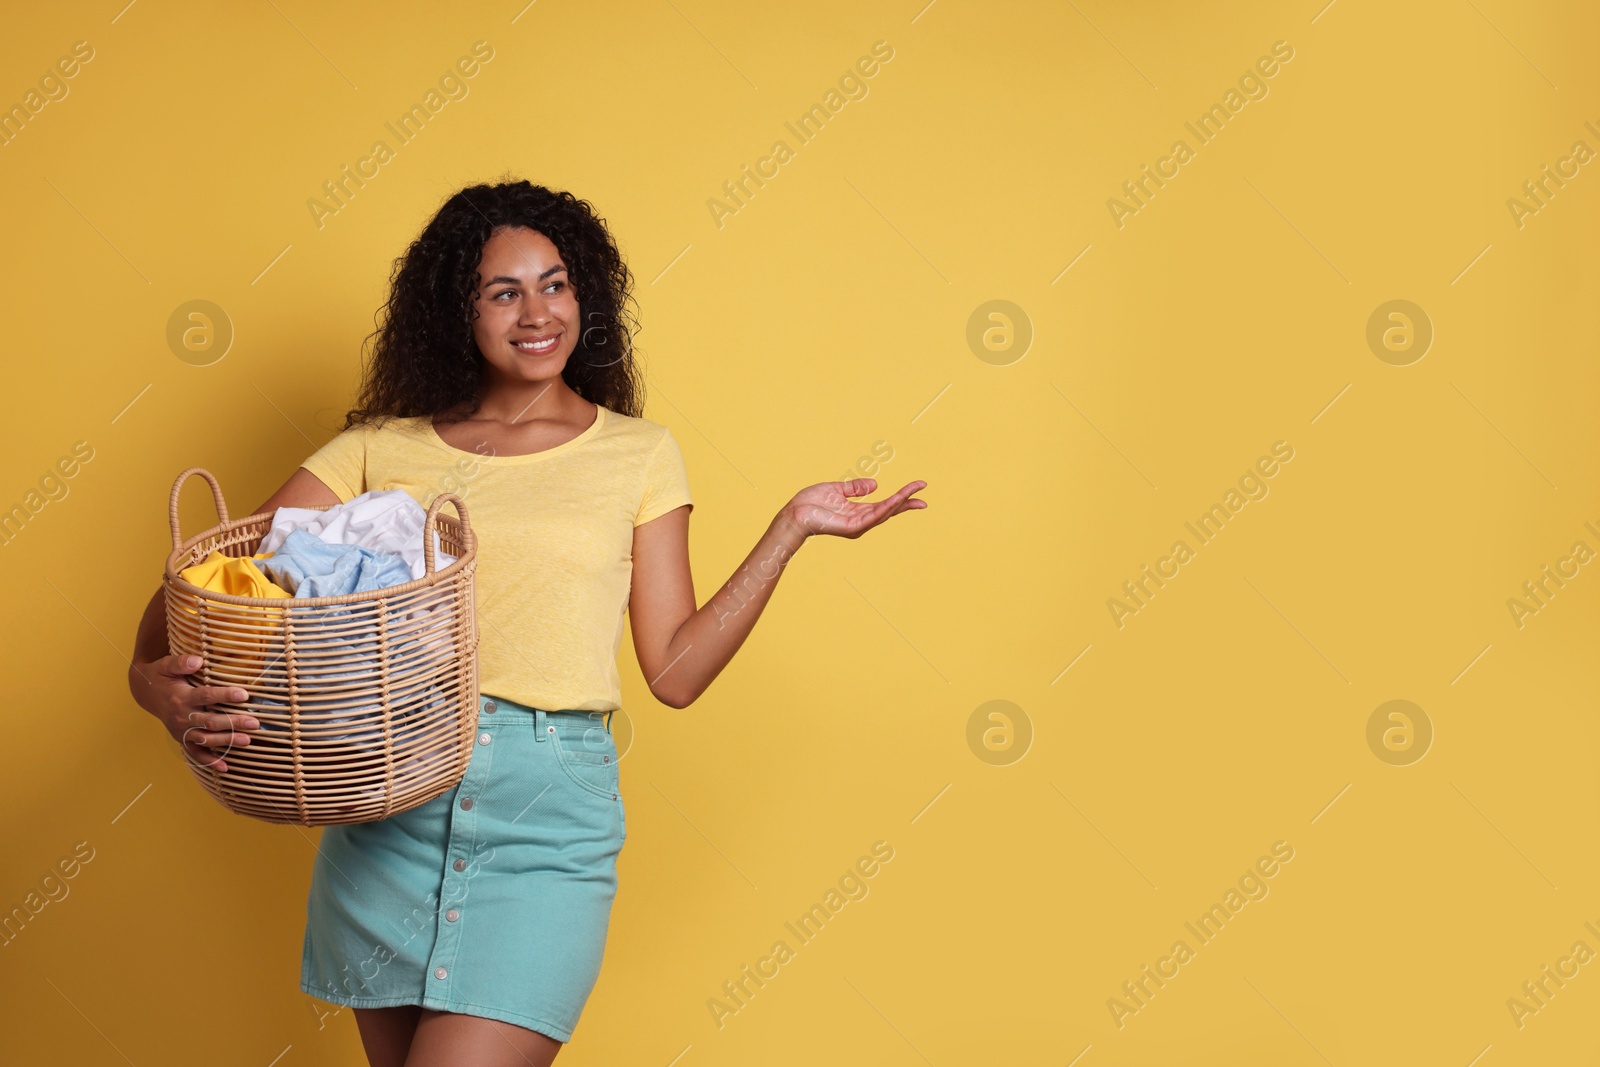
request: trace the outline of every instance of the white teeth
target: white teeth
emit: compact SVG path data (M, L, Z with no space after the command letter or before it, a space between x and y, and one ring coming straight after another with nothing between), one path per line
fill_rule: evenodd
M513 342L514 346L526 350L547 350L553 347L558 339L553 338L548 341L536 344L528 342Z

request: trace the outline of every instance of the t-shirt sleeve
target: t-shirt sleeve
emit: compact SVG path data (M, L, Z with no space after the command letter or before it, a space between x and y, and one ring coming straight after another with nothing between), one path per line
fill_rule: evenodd
M367 435L365 426L359 425L342 432L329 441L301 464L337 495L342 504L365 492L366 454Z
M693 506L685 463L678 443L668 428L654 449L646 465L646 472L641 502L633 525L638 526L683 505Z

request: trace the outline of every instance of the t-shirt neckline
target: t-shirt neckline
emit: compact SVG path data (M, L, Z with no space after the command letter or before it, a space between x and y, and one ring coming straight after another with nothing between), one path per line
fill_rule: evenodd
M454 454L472 457L477 460L503 464L518 464L540 461L572 450L599 433L606 420L608 410L602 405L596 404L597 412L593 423L577 436L553 447L532 453L510 455L486 454L457 448L443 439L434 427L431 415L422 416L422 429L432 443Z

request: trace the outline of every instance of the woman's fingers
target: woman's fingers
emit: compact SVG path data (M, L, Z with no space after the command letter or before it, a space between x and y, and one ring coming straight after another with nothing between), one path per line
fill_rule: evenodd
M919 499L910 499L914 493L926 487L926 482L912 482L903 487L893 495L873 505L874 510L868 514L873 525L912 507L926 507L926 502Z
M188 727L183 731L182 739L186 749L202 764L208 765L220 759L220 753L251 744L250 734L242 731L257 729L260 724L252 717L211 711L195 707L187 713ZM226 770L224 764L217 769Z
M259 727L258 719L246 712L234 712L228 713L210 710L213 705L224 703L243 703L247 698L246 691L235 687L223 686L202 686L193 688L187 695L188 717L190 722L203 723L210 729L220 730L231 729L255 729Z
M214 729L196 725L185 731L186 738L195 739L202 744L214 747L242 747L251 743L251 738L248 732L234 729L225 723L221 726Z
M172 654L150 663L155 672L171 680L174 709L172 730L179 740L186 757L198 765L221 771L229 769L222 754L252 743L248 732L259 728L259 720L247 713L213 711L211 706L226 703L239 704L248 699L247 691L235 685L197 685L191 675L203 665L202 657Z
M233 730L225 720L220 726L213 724L209 726L200 724L192 725L185 730L183 736L186 743L192 743L210 747L243 747L251 743L250 734Z
M183 747L186 757L203 766L211 767L219 771L227 771L227 765L224 759L211 749L202 745L186 742Z
M258 728L258 724L252 717L200 709L190 709L187 716L187 722L191 731L199 731L211 737L245 736L238 731ZM215 743L208 739L206 743Z
M170 654L154 661L153 666L162 674L175 678L184 677L192 673L202 665L202 659L198 656L187 656L175 654Z
M250 742L247 735L235 733L213 733L195 728L185 731L182 747L186 756L197 764L221 772L227 772L228 766L224 756L238 747L248 746Z
M914 494L927 486L928 482L919 480L908 483L893 494L879 501L854 500L849 498L868 495L878 488L877 480L869 478L858 478L845 482L833 483L829 492L819 498L805 501L812 509L807 516L812 533L824 533L853 538L878 525L902 511L926 508L926 502L914 498ZM807 490L802 496L810 496L819 486Z
M875 504L874 507L897 510L900 504L912 495L926 486L926 482L912 482L904 486L889 497Z
M221 703L241 703L248 698L245 690L236 686L194 686L189 696L190 707L201 707Z

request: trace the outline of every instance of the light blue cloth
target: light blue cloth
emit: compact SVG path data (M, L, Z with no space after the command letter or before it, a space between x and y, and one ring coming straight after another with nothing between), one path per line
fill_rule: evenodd
M398 554L371 550L355 545L330 544L303 530L292 530L271 557L257 561L273 582L288 591L297 599L367 592L413 580L410 565Z

